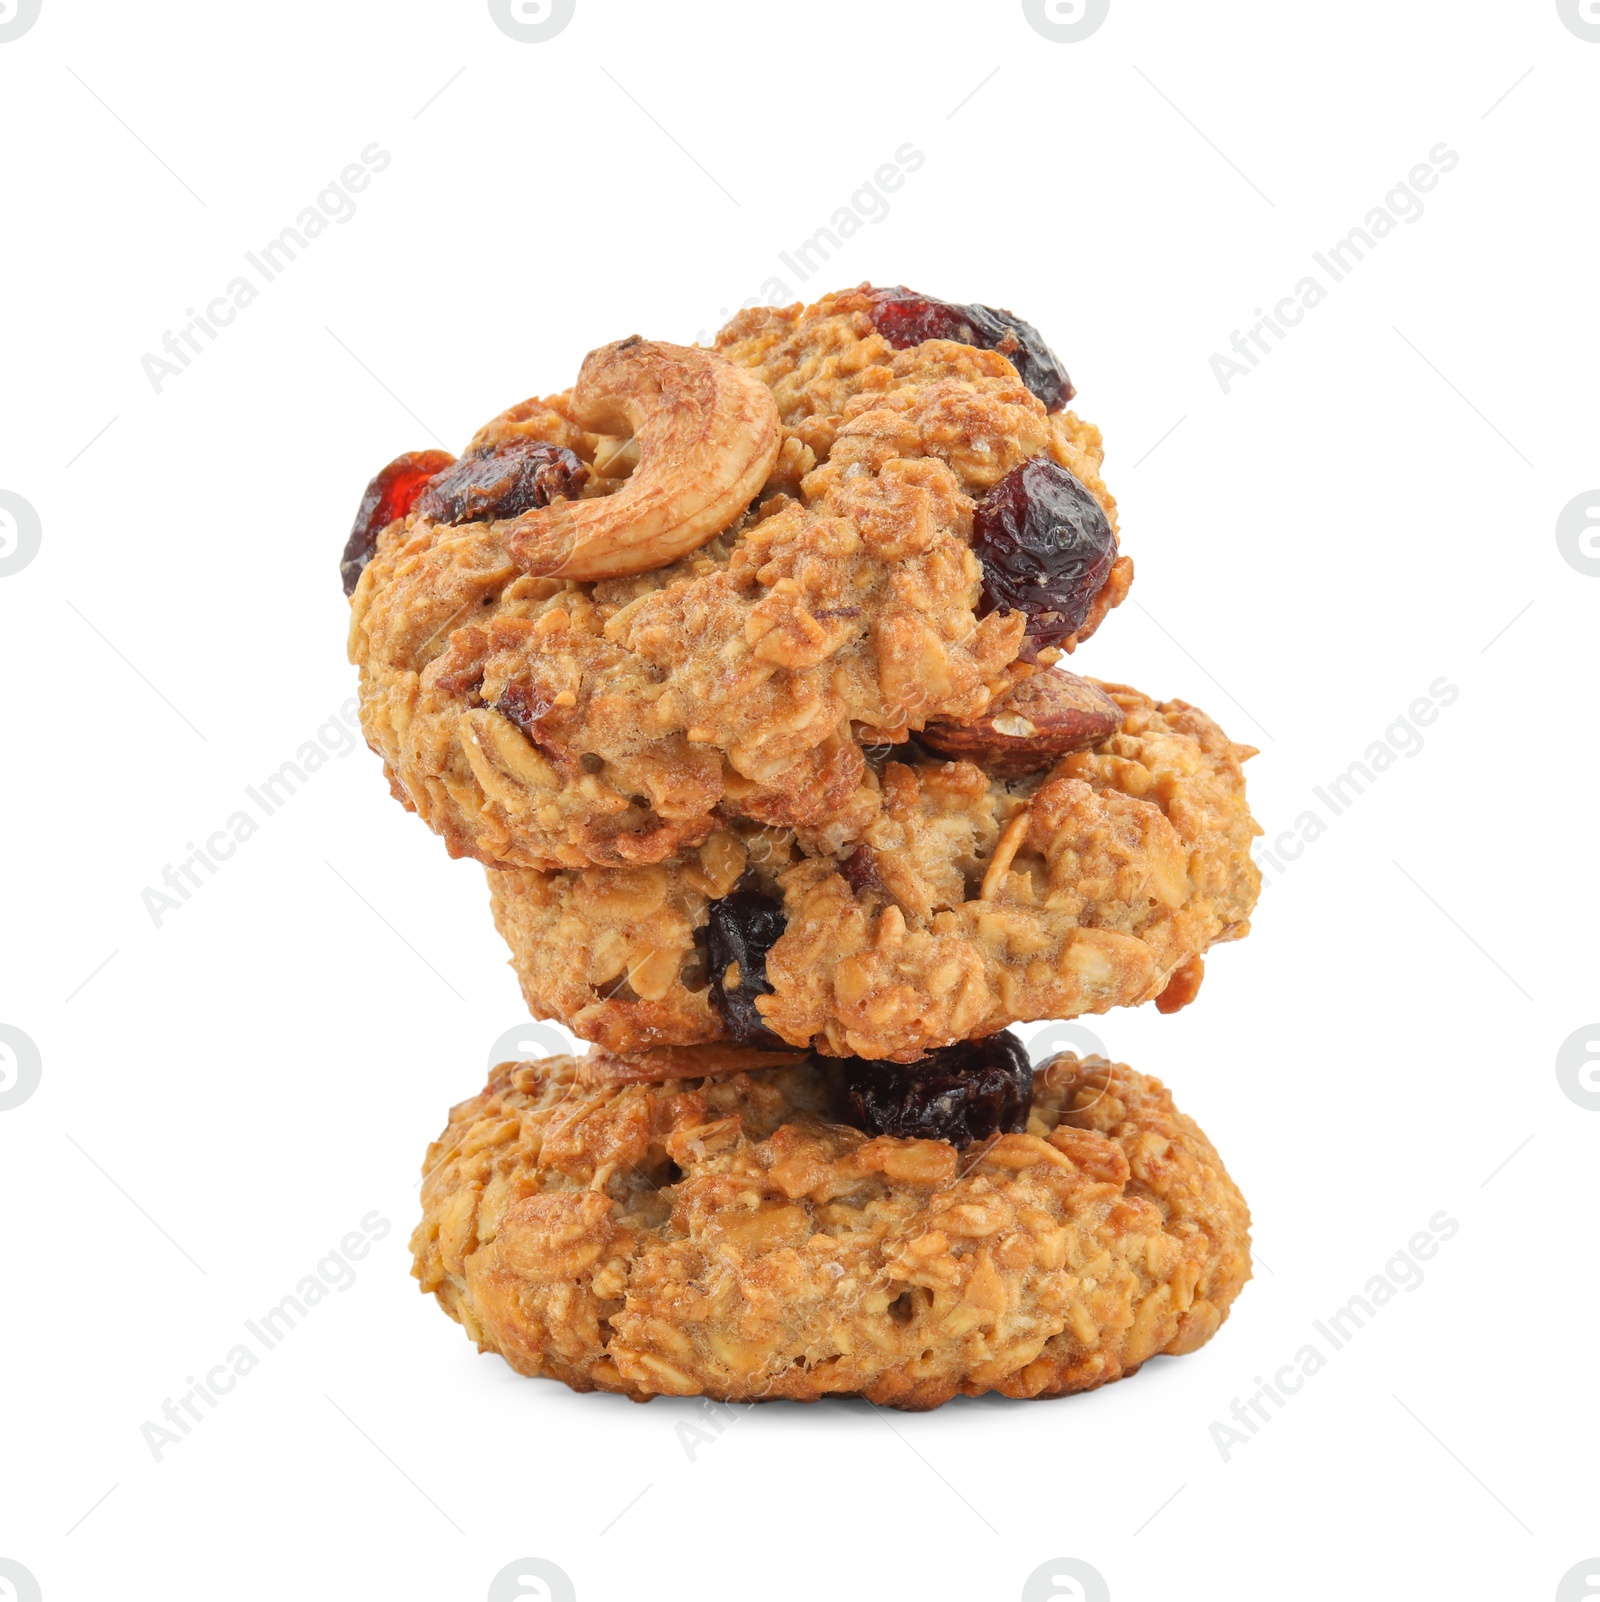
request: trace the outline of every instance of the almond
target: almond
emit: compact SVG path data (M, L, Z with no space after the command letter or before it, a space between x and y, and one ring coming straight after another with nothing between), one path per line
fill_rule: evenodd
M979 717L955 722L932 722L918 736L920 743L939 756L972 762L994 777L1011 778L1046 769L1062 756L1093 747L1117 732L1123 724L1123 710L1093 681L1062 670L1046 670L1021 681Z

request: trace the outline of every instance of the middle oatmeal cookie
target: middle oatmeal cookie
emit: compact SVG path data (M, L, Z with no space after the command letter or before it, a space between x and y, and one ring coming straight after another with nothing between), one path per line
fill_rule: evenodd
M525 870L660 864L706 844L729 816L782 828L858 833L877 809L862 743L902 741L934 720L976 717L1029 671L1085 639L1127 591L1132 565L1117 553L1115 503L1100 478L1100 432L1066 410L1058 384L1049 411L1003 350L1032 372L1033 354L1003 328L997 349L944 337L885 336L881 293L857 289L806 307L740 314L709 351L628 339L590 354L574 390L514 407L482 428L459 463L434 451L397 459L371 485L344 561L364 730L398 798L443 836L452 854ZM1040 561L1058 562L1056 591L1033 578Z
M695 850L652 865L578 873L490 870L491 904L530 1009L613 1051L729 1039L904 1063L953 1042L991 1034L1016 1021L1071 1017L1155 999L1167 1010L1193 997L1208 946L1247 935L1260 880L1249 851L1258 829L1247 808L1241 762L1253 753L1184 701L1157 703L1127 686L1100 685L1123 719L1119 731L1038 771L1007 777L965 760L940 761L908 743L868 770L871 811L853 835L760 826L740 818L722 824Z

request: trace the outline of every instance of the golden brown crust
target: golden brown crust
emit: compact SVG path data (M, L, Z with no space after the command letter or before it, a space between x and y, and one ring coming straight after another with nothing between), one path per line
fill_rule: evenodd
M860 742L903 738L933 718L974 717L1030 670L1019 658L1025 620L1016 613L979 615L982 571L969 542L975 500L1017 463L1045 450L1082 480L1115 522L1115 504L1100 477L1100 432L1068 412L1047 416L1002 355L940 340L895 352L869 325L855 292L773 313L781 340L747 333L745 313L718 337L720 355L771 390L783 434L756 508L677 562L591 583L528 573L525 528L604 518L601 497L625 505L637 456L630 441L584 427L603 419L562 395L515 406L481 430L469 449L540 438L571 450L593 469L580 498L514 522L440 526L415 512L384 530L352 599L350 658L359 665L363 728L398 797L444 838L451 854L534 870L658 863L702 844L727 814L805 830L831 823L842 839L872 808ZM1132 564L1119 557L1070 650L1124 594Z
M1182 966L1214 943L1244 936L1260 884L1249 846L1258 829L1246 805L1241 752L1205 714L1181 701L1158 704L1126 686L1100 685L1122 711L1124 727L1091 750L1067 755L1047 773L1004 782L965 762L888 762L871 793L873 811L848 837L727 823L694 852L648 867L582 873L490 872L493 908L530 1008L615 1051L722 1039L726 1029L711 999L701 939L710 903L727 895L745 873L783 902L788 927L766 958L772 992L755 1003L769 1028L790 1045L837 1055L900 1060L1019 1021L1077 1016L1159 997Z
M456 1107L424 1163L423 1217L412 1238L416 1278L486 1351L499 1351L517 1372L634 1396L703 1394L731 1401L861 1394L881 1405L924 1410L963 1393L1045 1398L1093 1388L1127 1375L1154 1355L1189 1353L1214 1335L1249 1275L1249 1212L1210 1143L1156 1079L1067 1053L1037 1072L1029 1129L959 1151L944 1142L869 1137L834 1121L830 1073L818 1065L660 1085L583 1086L571 1057L497 1067L483 1092Z

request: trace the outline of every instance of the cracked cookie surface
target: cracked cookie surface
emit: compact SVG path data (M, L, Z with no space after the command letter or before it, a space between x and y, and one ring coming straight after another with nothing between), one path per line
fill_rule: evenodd
M1094 1388L1130 1374L1153 1355L1191 1353L1214 1335L1249 1275L1249 1211L1211 1144L1158 1081L1119 1065L1064 1054L1037 1071L1028 1129L958 1149L942 1141L876 1138L834 1121L834 1086L825 1063L670 1084L589 1086L570 1056L498 1067L482 1093L457 1106L424 1163L423 1217L412 1238L415 1276L485 1352L499 1352L516 1371L635 1397L702 1394L732 1401L862 1394L880 1405L925 1410L960 1394L1050 1397Z
M740 315L719 337L716 353L770 390L782 430L775 462L750 509L699 549L656 569L586 583L523 571L515 519L443 524L415 507L377 534L352 598L350 657L359 666L362 724L398 798L441 834L452 854L532 869L653 864L704 844L729 815L789 828L858 828L873 805L860 743L902 739L931 720L976 717L1031 669L1022 613L984 609L982 567L971 545L974 506L1009 470L1045 456L1083 483L1115 529L1115 504L1100 477L1100 432L1068 411L1048 414L1000 353L936 339L898 351L871 327L868 297L854 290L806 307ZM572 506L628 492L636 462L628 439L586 430L566 394L516 405L478 432L468 455L546 444L570 452L587 471ZM1132 565L1118 557L1065 648L1087 637L1127 590Z
M996 1031L1015 1021L1072 1017L1158 998L1175 981L1192 996L1198 958L1211 944L1244 937L1259 888L1241 763L1249 755L1202 712L1181 701L1158 703L1126 686L1101 684L1124 717L1121 730L1039 773L1007 779L898 747L865 792L870 802L849 835L733 823L718 828L697 850L648 867L580 872L489 871L492 908L533 1016L556 1018L584 1037L616 1051L726 1039L730 1029L712 988L728 981L711 970L707 929L715 907L738 891L762 893L781 909L783 931L765 953L765 977L752 1006L776 1040L833 1055L910 1061L932 1048Z

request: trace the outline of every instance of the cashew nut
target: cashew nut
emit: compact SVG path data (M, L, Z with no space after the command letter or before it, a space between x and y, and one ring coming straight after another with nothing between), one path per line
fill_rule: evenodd
M571 400L573 414L584 428L611 435L634 435L640 463L623 488L612 495L576 501L562 500L519 516L504 532L504 546L511 559L530 574L592 581L659 568L693 551L731 523L762 487L779 452L781 431L773 397L764 384L713 352L649 341L634 336L591 352L584 360Z

